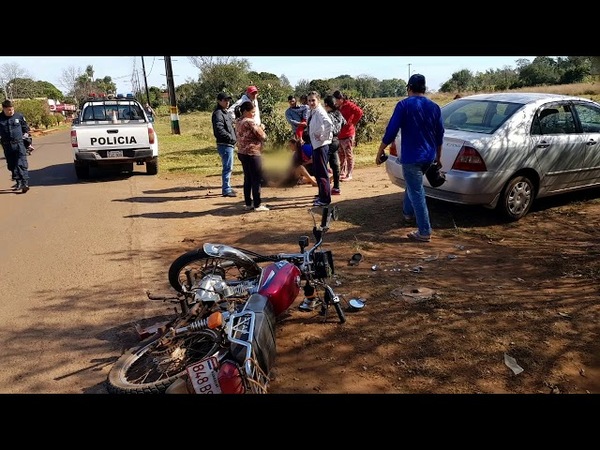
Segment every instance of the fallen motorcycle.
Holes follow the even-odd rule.
[[[334,272],[333,256],[331,252],[322,250],[323,236],[329,229],[330,222],[337,219],[337,207],[324,207],[319,225],[316,220],[316,213],[311,209],[315,244],[309,248],[309,236],[301,236],[299,240],[300,252],[264,255],[237,247],[220,244],[206,243],[200,248],[186,252],[172,262],[168,274],[170,283],[177,293],[177,297],[157,298],[179,303],[181,311],[170,321],[159,328],[139,346],[128,351],[117,360],[108,375],[108,391],[114,393],[266,393],[276,353],[275,334],[275,321],[296,299],[302,286],[305,298],[312,298],[325,322],[330,306],[335,310],[340,324],[346,321],[339,297],[328,283]]]

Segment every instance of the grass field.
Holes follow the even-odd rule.
[[[179,114],[179,124],[180,134],[173,134],[169,115],[157,117],[155,125],[160,141],[160,150],[159,173],[176,174],[191,174],[200,177],[220,175],[221,163],[217,152],[211,124],[211,112],[195,112],[188,114]],[[374,165],[374,157],[394,107],[400,98],[372,99],[381,111],[381,119],[375,125],[375,134],[377,138],[370,142],[359,144],[355,150],[355,163],[357,167],[364,167]],[[565,85],[522,89],[523,92],[546,92],[586,97],[600,102],[600,82]],[[267,170],[279,170],[289,159],[289,151],[284,148],[274,148],[267,145],[265,149],[264,163]],[[442,106],[453,99],[454,94],[435,93],[427,96]],[[288,103],[282,102],[279,106],[279,112],[282,116]],[[241,173],[241,166],[236,160],[234,173]],[[462,96],[470,94],[466,91]]]

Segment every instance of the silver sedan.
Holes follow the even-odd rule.
[[[526,215],[535,199],[577,190],[600,186],[600,104],[586,98],[542,93],[496,93],[472,95],[457,99],[442,107],[442,115],[445,131],[441,162],[446,175],[446,182],[441,186],[433,189],[424,178],[425,191],[428,197],[461,204],[480,205],[497,210],[508,219],[515,221]],[[385,164],[389,178],[395,184],[404,188],[401,166],[397,157],[391,154]],[[395,141],[399,153],[400,133]]]

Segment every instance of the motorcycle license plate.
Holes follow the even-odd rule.
[[[215,356],[211,356],[191,365],[186,368],[187,373],[190,379],[195,392],[198,394],[221,394],[221,389],[218,380],[218,369],[219,367],[218,360]]]
[[[107,151],[107,157],[110,158],[119,158],[123,157],[123,151]]]

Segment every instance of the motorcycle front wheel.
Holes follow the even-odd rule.
[[[231,259],[227,259],[209,256],[201,249],[196,249],[187,252],[176,258],[171,264],[168,273],[169,284],[178,292],[183,292],[182,286],[185,286],[186,290],[190,290],[194,283],[208,275],[220,275],[224,281],[238,281],[247,280],[258,277],[261,274],[252,267],[248,267],[241,263]]]
[[[340,301],[333,301],[333,292],[330,288],[326,288],[324,292],[325,301],[326,307],[333,305],[339,320],[340,325],[341,324],[345,323],[346,319],[345,314],[342,308]]]
[[[219,347],[217,334],[211,330],[202,330],[185,336],[162,336],[152,339],[138,347],[133,348],[124,353],[115,363],[108,374],[107,387],[110,394],[163,394],[171,384],[184,374],[186,367],[202,359],[215,353]]]

